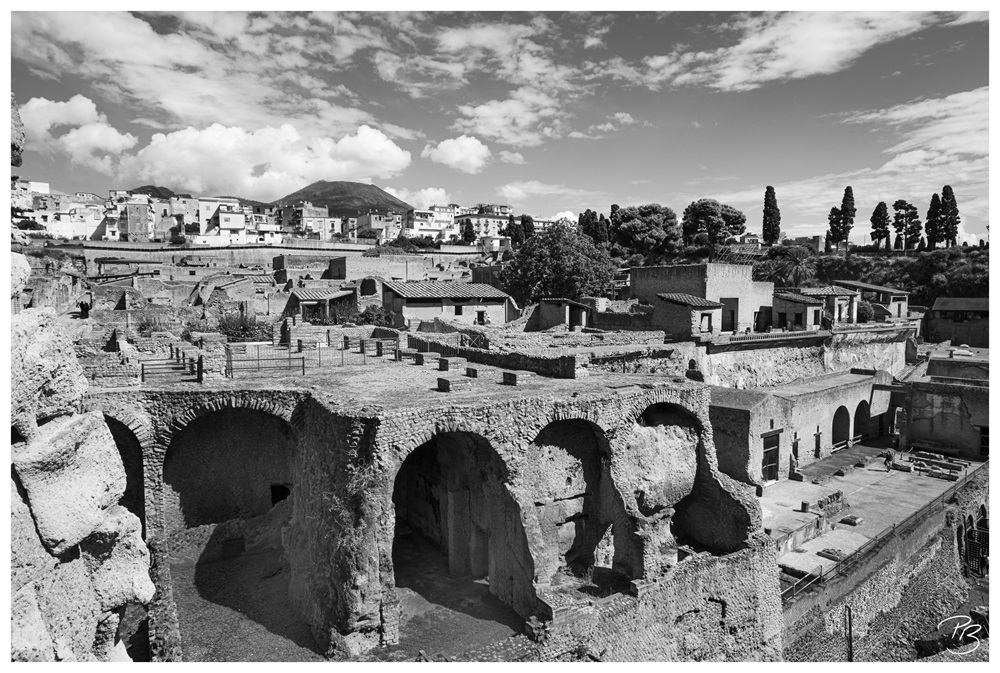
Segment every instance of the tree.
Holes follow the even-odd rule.
[[[645,204],[637,207],[631,206],[616,211],[616,215],[619,219],[619,226],[614,230],[613,241],[625,257],[635,254],[644,255],[646,261],[654,261],[667,254],[675,252],[679,248],[680,234],[676,216],[672,209],[658,204]]]
[[[614,266],[607,251],[595,245],[590,238],[579,234],[570,227],[556,223],[528,239],[501,273],[501,284],[519,302],[533,302],[545,297],[561,297],[577,300],[585,296],[601,296],[610,285],[613,277]]]
[[[828,223],[827,242],[832,246],[839,248],[839,244],[844,240],[841,227],[842,217],[840,209],[836,207],[832,207],[828,215]]]
[[[477,238],[477,236],[471,220],[466,220],[463,228],[462,237],[463,241],[467,244],[471,244],[475,242]]]
[[[904,200],[900,199],[893,203],[893,208],[895,212],[893,225],[897,235],[902,237],[903,245],[903,249],[907,250],[916,245],[922,232],[922,226],[919,218],[919,214],[916,207]]]
[[[890,246],[890,227],[891,221],[888,212],[888,207],[884,201],[880,201],[874,210],[870,220],[872,228],[871,238],[876,249],[878,249],[880,240],[885,239],[887,250]]]
[[[534,235],[535,231],[533,219],[530,215],[522,214],[520,218],[521,229],[522,229],[525,241]]]
[[[516,222],[512,213],[509,217],[507,226],[503,233],[511,239],[511,245],[515,248],[519,247],[524,242],[524,233],[523,229],[518,222]]]
[[[686,244],[692,244],[699,233],[707,233],[709,245],[714,245],[717,241],[718,235],[727,224],[722,214],[722,205],[714,199],[701,199],[688,205],[683,214],[682,221],[682,230],[683,238]]]
[[[602,217],[598,220],[598,214],[592,210],[588,209],[579,215],[578,224],[578,228],[580,232],[588,236],[598,244],[603,244],[607,242],[608,238],[608,234],[606,226]]]
[[[840,241],[846,244],[849,242],[849,236],[855,219],[856,211],[852,187],[846,186],[840,209]]]
[[[944,235],[942,241],[947,243],[948,247],[954,247],[957,243],[958,230],[961,220],[955,196],[951,187],[947,185],[943,187],[941,195],[941,228]]]
[[[605,217],[603,213],[599,214],[598,226],[598,230],[600,238],[604,243],[610,241],[610,222]]]
[[[720,209],[720,213],[725,223],[725,229],[731,237],[735,237],[744,233],[746,228],[746,217],[743,212],[733,207],[726,204],[721,204]]]
[[[945,242],[946,236],[942,220],[942,208],[939,196],[936,192],[932,197],[927,212],[925,224],[925,231],[927,239],[927,245],[930,250],[933,250],[938,242]]]
[[[779,273],[784,285],[792,287],[801,287],[815,276],[815,261],[810,250],[802,246],[782,247],[780,255]]]
[[[924,237],[921,236],[917,245],[916,250],[922,252],[927,249],[927,245]]]
[[[871,322],[874,318],[874,309],[871,303],[863,300],[860,300],[857,305],[857,323],[866,323]]]
[[[780,237],[780,211],[778,207],[774,188],[768,185],[765,190],[763,216],[763,226],[762,233],[765,244],[770,245],[777,243]]]

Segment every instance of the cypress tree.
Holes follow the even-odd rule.
[[[778,241],[780,237],[780,211],[778,207],[774,188],[771,186],[767,186],[765,192],[764,200],[762,233],[765,244],[772,245]]]
[[[841,227],[842,217],[840,209],[836,207],[832,207],[828,216],[828,222],[829,228],[827,234],[827,241],[832,246],[839,247],[840,242],[844,240]]]
[[[872,233],[871,235],[875,248],[878,249],[880,240],[886,239],[886,249],[890,248],[890,220],[887,204],[883,201],[878,203],[874,210],[870,220],[872,227]]]
[[[937,242],[943,242],[944,237],[942,229],[941,206],[939,195],[936,192],[932,197],[926,216],[925,229],[928,250],[934,250]]]
[[[942,241],[947,243],[949,247],[956,245],[959,225],[961,221],[956,199],[951,186],[947,185],[943,187],[941,195],[941,227],[943,235]]]
[[[850,232],[853,227],[856,211],[852,187],[846,186],[840,209],[840,225],[839,229],[840,239],[838,242],[848,243]]]

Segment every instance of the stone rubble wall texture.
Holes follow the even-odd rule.
[[[121,611],[131,603],[149,603],[156,590],[148,574],[149,554],[141,536],[141,521],[117,504],[125,490],[125,474],[115,443],[100,413],[75,414],[87,386],[70,337],[51,309],[27,309],[12,317],[11,494],[11,655],[13,661],[128,661],[125,645],[116,638]],[[11,290],[13,297],[22,290],[17,276]]]
[[[214,411],[231,408],[254,409],[285,420],[297,442],[288,465],[292,501],[290,522],[281,531],[284,557],[290,568],[289,596],[317,639],[332,652],[353,655],[398,640],[399,612],[392,562],[395,514],[393,495],[395,478],[406,457],[433,438],[455,437],[461,446],[471,441],[497,465],[482,498],[500,517],[473,508],[472,519],[500,543],[491,545],[491,590],[523,617],[544,613],[540,598],[572,541],[552,532],[550,504],[534,504],[542,466],[530,447],[538,441],[549,447],[591,434],[602,457],[598,473],[591,458],[587,478],[599,482],[595,506],[614,534],[585,540],[582,547],[633,578],[670,578],[682,569],[695,575],[715,573],[732,579],[717,584],[710,578],[698,583],[685,576],[624,605],[615,617],[606,617],[609,640],[629,641],[636,624],[653,622],[633,611],[670,612],[679,604],[706,613],[727,603],[727,658],[776,658],[780,633],[780,607],[763,605],[777,600],[777,590],[757,591],[777,581],[774,561],[756,562],[774,552],[753,541],[761,530],[761,512],[751,489],[719,473],[713,446],[706,388],[681,379],[649,387],[584,394],[567,401],[531,396],[489,404],[392,409],[362,406],[333,394],[294,390],[118,391],[89,395],[83,408],[98,409],[132,429],[143,448],[148,536],[162,539],[170,489],[163,478],[167,449],[192,421]],[[705,626],[694,620],[684,643],[656,644],[661,636],[652,632],[631,650],[624,643],[614,656],[624,659],[660,656],[707,658],[716,636],[706,636],[702,647],[692,640]],[[676,544],[688,543],[711,552],[676,565]],[[663,463],[652,447],[668,447],[678,458]],[[750,576],[737,576],[719,564],[746,565]],[[641,457],[649,472],[638,479],[633,466]],[[573,628],[553,622],[554,638]],[[542,430],[566,421],[570,432]],[[566,470],[579,472],[567,458]]]

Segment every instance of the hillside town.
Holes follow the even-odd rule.
[[[989,236],[978,228],[985,199],[965,171],[900,153],[906,171],[935,170],[912,184],[873,185],[868,168],[815,181],[764,182],[778,169],[754,165],[744,191],[722,191],[722,172],[669,191],[634,170],[627,182],[598,192],[524,180],[507,189],[397,189],[361,167],[375,155],[347,142],[350,161],[322,163],[330,179],[290,179],[292,162],[261,163],[250,135],[225,129],[233,157],[248,152],[249,181],[196,180],[197,161],[154,183],[141,153],[223,128],[217,123],[173,130],[154,117],[106,116],[81,101],[19,100],[11,95],[11,662],[332,662],[349,664],[483,662],[918,662],[947,667],[989,659]],[[406,109],[427,105],[428,68],[460,79],[483,62],[467,55],[485,43],[494,61],[524,32],[552,28],[547,16],[436,19],[360,12],[359,16],[258,13],[197,17],[102,14],[99,21],[141,28],[141,42],[184,75],[212,56],[199,46],[220,30],[219,53],[290,20],[259,55],[290,57],[319,21],[347,21],[329,42],[378,41],[385,25],[432,28],[440,41],[410,63],[383,50],[374,62],[380,78],[406,82]],[[560,121],[525,139],[527,121],[506,121],[507,150],[492,153],[469,135],[413,148],[428,173],[443,164],[468,179],[487,167],[521,171],[528,153],[553,138],[592,143],[625,128],[660,138],[699,131],[701,122],[676,133],[620,112],[572,137]],[[149,144],[102,173],[130,189],[92,187],[52,159],[96,137],[129,152],[140,143],[138,126]],[[19,29],[78,43],[64,22],[90,19],[58,13],[17,17]],[[981,15],[929,13],[913,31],[986,30]],[[513,81],[556,68],[538,41],[522,42]],[[809,23],[801,38],[844,19],[858,32],[853,13],[764,15],[788,32],[787,16]],[[762,20],[707,18],[683,35],[761,31]],[[387,122],[378,160],[428,136]],[[25,44],[13,49],[21,81],[42,87],[38,54]],[[611,68],[614,80],[655,77],[619,57],[601,66],[578,55],[588,71]],[[607,23],[577,48],[599,52],[623,15],[583,14]],[[677,44],[678,64],[721,58]],[[730,92],[749,101],[758,82],[746,73]],[[532,191],[573,209],[523,206]],[[292,67],[296,87],[315,90],[320,79]],[[187,90],[195,104],[171,107],[197,117],[207,100]],[[542,91],[520,92],[511,101],[553,103]],[[72,64],[77,52],[54,47],[46,59]],[[693,69],[679,85],[705,84],[706,73]],[[299,140],[289,123],[277,129],[289,147]],[[489,101],[461,112],[493,118]],[[121,72],[148,74],[141,58]],[[657,32],[679,17],[656,14]],[[129,41],[115,59],[136,59]],[[381,133],[363,124],[353,140]],[[706,127],[717,103],[699,108]],[[230,183],[260,188],[234,194]]]

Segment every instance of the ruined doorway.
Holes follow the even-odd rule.
[[[376,281],[371,278],[366,278],[361,281],[360,288],[360,296],[371,296],[377,294],[377,288]]]
[[[105,421],[111,433],[117,448],[125,471],[126,479],[125,491],[119,500],[118,504],[124,507],[140,520],[143,540],[146,536],[145,495],[144,465],[141,445],[132,430],[119,421],[105,414]]]
[[[860,440],[868,438],[872,436],[871,427],[870,408],[867,400],[861,400],[857,405],[854,419],[853,432],[853,439]]]
[[[779,454],[780,434],[774,434],[763,438],[762,475],[763,482],[777,481],[779,470]]]
[[[400,605],[400,647],[455,654],[485,638],[500,639],[522,630],[524,619],[534,614],[536,601],[532,581],[535,568],[521,522],[520,508],[507,488],[508,469],[486,439],[472,433],[450,432],[437,434],[406,457],[395,477],[392,499],[395,515],[392,562],[397,598]],[[447,631],[447,638],[440,640],[442,629]]]
[[[735,331],[738,327],[739,303],[739,298],[722,298],[718,301],[723,304],[722,313],[722,331]]]
[[[832,446],[834,451],[845,448],[849,445],[851,425],[851,421],[849,412],[846,407],[840,406],[835,412],[832,425]]]

